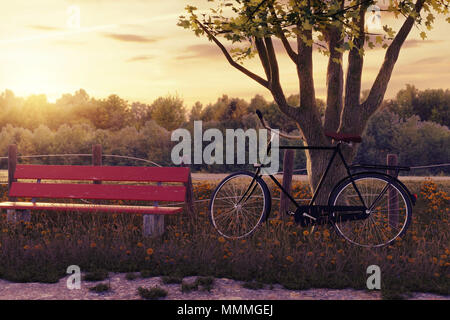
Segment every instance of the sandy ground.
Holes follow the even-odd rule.
[[[160,277],[143,279],[139,278],[130,281],[125,279],[125,274],[111,273],[108,280],[97,282],[82,282],[81,289],[69,290],[67,286],[67,277],[54,284],[30,283],[16,283],[0,280],[0,300],[128,300],[141,299],[137,292],[137,288],[141,286],[147,288],[158,286],[167,290],[168,294],[164,299],[173,300],[288,300],[380,300],[381,296],[380,291],[369,291],[349,289],[312,289],[301,291],[283,289],[280,285],[274,285],[272,289],[250,290],[242,287],[242,282],[223,278],[216,279],[210,292],[202,290],[194,291],[187,293],[182,293],[180,284],[163,285]],[[415,293],[408,299],[427,300],[450,300],[450,296],[442,296],[424,293]],[[99,283],[110,283],[111,291],[104,293],[95,293],[88,289]],[[183,281],[190,282],[195,281],[196,277],[186,277]]]

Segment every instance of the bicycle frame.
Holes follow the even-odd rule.
[[[308,205],[304,206],[299,205],[296,200],[292,197],[290,193],[285,190],[280,182],[271,174],[268,175],[272,181],[273,181],[295,206],[299,210],[312,212],[314,207],[318,211],[323,211],[327,212],[336,211],[356,211],[365,212],[368,208],[354,180],[351,170],[360,169],[393,170],[397,175],[399,170],[409,170],[409,167],[375,165],[366,165],[362,164],[349,166],[345,160],[341,150],[341,146],[342,142],[338,142],[335,146],[292,146],[282,145],[278,149],[308,150],[320,150],[333,152],[326,168],[319,181],[319,183]],[[337,155],[342,162],[362,204],[362,206],[333,206],[313,205],[331,168],[331,167]],[[251,190],[257,176],[262,177],[261,170],[264,166],[258,164],[253,180],[239,202],[250,197],[256,186]],[[365,214],[358,214],[349,215],[349,219],[353,218],[357,219],[366,218]],[[319,214],[310,215],[305,213],[303,214],[315,220],[319,220]],[[269,142],[267,149],[267,154],[271,149],[271,142]],[[380,195],[380,198],[388,188],[387,185]]]
[[[348,165],[340,149],[341,143],[339,142],[336,146],[332,146],[328,147],[324,146],[279,146],[279,149],[308,150],[316,150],[331,151],[333,152],[326,168],[319,181],[319,183],[308,206],[313,206],[316,199],[323,185],[325,179],[328,174],[333,163],[337,155],[338,155],[344,165],[347,173],[350,177],[352,176],[350,171],[352,167]],[[290,194],[286,191],[278,180],[272,175],[272,174],[268,175],[271,179],[290,200],[297,208],[301,207]],[[365,205],[364,200],[352,177],[352,183],[361,201]],[[262,166],[257,168],[255,175],[262,176],[260,173]],[[268,150],[269,151],[271,147],[269,143]]]

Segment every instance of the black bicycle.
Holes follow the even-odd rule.
[[[333,133],[325,134],[337,142],[334,146],[279,146],[279,149],[320,150],[332,152],[328,165],[320,180],[315,192],[307,205],[301,205],[286,191],[278,180],[272,175],[267,176],[273,181],[295,206],[295,211],[285,212],[295,217],[295,221],[303,226],[313,226],[327,224],[333,225],[338,234],[354,244],[366,247],[379,247],[391,244],[395,239],[402,236],[406,231],[412,218],[412,207],[416,201],[415,195],[411,194],[405,185],[395,177],[375,170],[391,171],[397,175],[399,171],[404,170],[409,171],[410,167],[375,165],[348,165],[341,151],[341,144],[361,143],[361,137],[353,135]],[[257,164],[255,172],[243,171],[231,174],[221,181],[213,193],[210,201],[209,210],[211,222],[220,235],[227,238],[237,239],[248,236],[254,232],[260,224],[266,221],[270,213],[272,200],[268,186],[262,178],[262,165]],[[328,205],[314,205],[315,201],[336,156],[340,158],[346,169],[348,176],[336,184],[329,195]],[[265,122],[261,113],[256,111],[264,127],[275,133]],[[289,135],[279,132],[280,136],[292,139],[298,139],[303,137]],[[267,152],[271,151],[271,143],[269,143]],[[355,169],[360,172],[352,173]]]

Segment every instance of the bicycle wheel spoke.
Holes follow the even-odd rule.
[[[268,192],[267,188],[262,180],[258,178],[254,180],[252,174],[247,173],[232,175],[224,179],[218,187],[213,195],[210,205],[210,214],[213,225],[222,236],[230,238],[238,238],[246,236],[253,232],[263,219],[266,214],[268,205],[265,203],[271,200],[267,198]]]
[[[342,221],[342,219],[336,219],[335,224],[338,233],[351,242],[358,245],[369,247],[373,247],[385,245],[391,242],[404,232],[409,220],[411,206],[402,192],[400,191],[401,187],[396,185],[396,181],[386,176],[375,174],[367,174],[355,179],[355,184],[369,209],[367,218],[358,220],[348,221]],[[332,205],[361,205],[359,197],[350,180],[337,191]]]

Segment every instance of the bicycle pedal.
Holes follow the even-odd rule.
[[[302,215],[304,216],[302,217],[306,217],[311,219],[315,221],[318,220],[316,218],[304,212]]]
[[[315,213],[315,208],[312,208],[308,206],[303,206],[305,207],[298,207],[294,215],[295,219],[295,222],[299,224],[304,227],[310,226],[323,223],[322,219],[319,219],[317,215]]]

